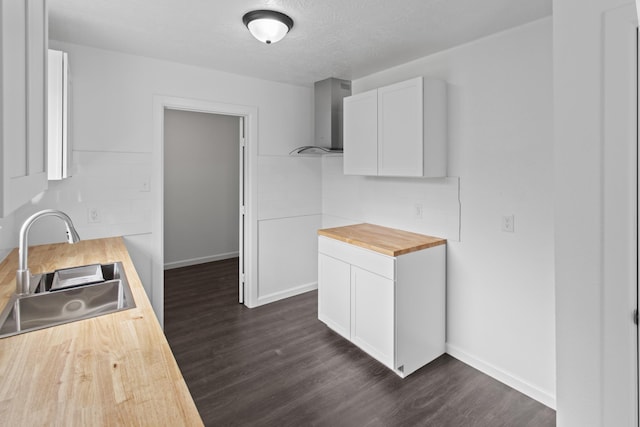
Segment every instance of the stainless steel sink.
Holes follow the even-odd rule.
[[[135,302],[121,262],[91,266],[85,266],[48,273],[32,277],[34,293],[26,295],[13,295],[0,315],[0,338],[111,313],[135,307]],[[88,276],[85,281],[75,272],[97,272],[101,273]],[[66,284],[59,281],[59,277],[72,277]],[[100,280],[93,283],[85,283],[92,280]]]

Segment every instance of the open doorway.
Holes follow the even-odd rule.
[[[164,253],[165,240],[164,231],[164,166],[165,162],[164,137],[165,111],[174,110],[234,116],[238,119],[239,139],[237,147],[239,152],[238,162],[239,168],[239,176],[238,187],[239,203],[236,207],[239,218],[238,231],[238,254],[239,258],[238,285],[238,300],[251,308],[254,304],[256,289],[254,278],[257,268],[256,197],[255,189],[257,185],[255,172],[257,159],[257,107],[218,103],[192,99],[161,96],[154,96],[154,138],[153,161],[154,208],[152,227],[152,254],[151,267],[152,281],[150,298],[156,315],[161,325],[164,325],[164,270],[165,266]]]
[[[239,237],[240,223],[239,209],[242,190],[240,186],[240,118],[235,116],[170,109],[166,109],[164,121],[164,259],[165,269],[179,268],[239,257],[240,241]]]

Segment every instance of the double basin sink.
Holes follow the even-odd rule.
[[[107,264],[98,264],[59,270],[41,275],[36,275],[31,278],[32,289],[30,294],[18,295],[14,294],[0,314],[0,338],[103,315],[136,307],[121,261]]]

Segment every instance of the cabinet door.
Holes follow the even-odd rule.
[[[0,0],[0,25],[0,96],[0,149],[2,153],[0,180],[0,217],[6,216],[47,188],[46,164],[46,136],[45,132],[46,124],[47,14],[44,0]]]
[[[344,98],[344,136],[343,140],[344,148],[344,174],[351,175],[378,175],[378,145],[377,124],[378,110],[377,91],[375,90]]]
[[[380,276],[352,265],[351,270],[351,283],[352,287],[351,296],[351,340],[363,350],[390,368],[394,370],[394,330],[395,326],[394,317],[394,281]]]
[[[70,151],[67,137],[68,133],[68,56],[66,52],[49,49],[48,54],[48,160],[48,180],[60,180],[69,177],[69,158]]]
[[[378,89],[378,175],[385,176],[423,176],[423,81],[420,77]]]
[[[350,279],[350,265],[344,262],[320,253],[319,255],[318,276],[318,318],[332,329],[344,337],[350,340]]]

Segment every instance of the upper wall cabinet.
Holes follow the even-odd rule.
[[[344,173],[350,175],[368,175],[410,177],[446,177],[447,150],[446,137],[446,82],[439,80],[418,77],[413,79],[352,96],[344,99]]]
[[[370,91],[344,98],[343,105],[344,118],[343,127],[343,149],[344,173],[352,175],[378,175],[378,130],[377,126],[378,116],[378,97],[377,90]]]
[[[29,201],[47,188],[46,155],[46,138],[47,38],[47,13],[45,0],[0,0],[0,147],[2,161],[0,165],[0,216],[4,217]]]
[[[48,157],[48,180],[61,180],[70,176],[69,166],[71,153],[68,135],[68,53],[57,50],[48,49]]]

